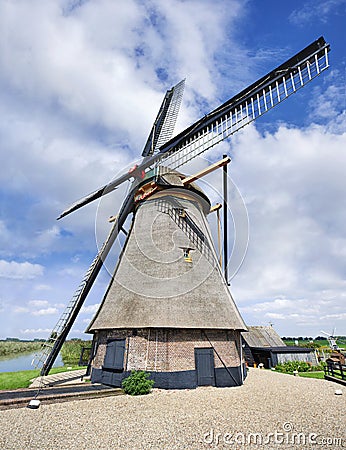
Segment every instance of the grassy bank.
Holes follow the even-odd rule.
[[[42,342],[34,341],[0,341],[0,357],[9,357],[7,358],[15,357],[19,355],[28,353],[39,352],[42,346]],[[91,348],[91,341],[85,341],[77,339],[73,339],[65,342],[60,352],[62,357],[63,363],[66,365],[78,365],[82,349],[84,347]]]
[[[0,357],[9,357],[13,356],[14,357],[20,354],[31,353],[36,351],[41,348],[42,342],[34,341],[23,341],[25,342],[19,341],[0,341]]]
[[[86,348],[91,348],[92,341],[86,341],[74,339],[65,342],[61,350],[61,354],[64,365],[76,365],[79,363],[81,352],[83,347]],[[89,353],[87,350],[85,354],[88,360]]]
[[[23,388],[27,388],[31,384],[31,380],[39,376],[39,370],[29,370],[25,371],[13,372],[8,372],[0,373],[0,390],[11,390]],[[66,367],[59,367],[51,369],[50,374],[54,374],[68,371]],[[77,366],[73,366],[71,370],[79,370],[82,368]]]

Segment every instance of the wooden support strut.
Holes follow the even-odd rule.
[[[207,168],[203,169],[195,174],[184,178],[183,180],[182,178],[182,183],[185,185],[189,184],[204,176],[217,169],[228,164],[231,160],[230,157],[226,156],[221,160],[208,166]]]
[[[158,190],[158,187],[155,182],[150,182],[140,187],[136,193],[134,197],[134,199],[135,203],[138,203],[140,201],[145,199],[150,196]]]
[[[223,165],[223,208],[224,206],[223,212],[223,216],[224,222],[223,226],[224,236],[224,275],[227,286],[228,284],[228,270],[227,266],[228,262],[228,223],[227,210],[228,204],[227,206],[228,198],[227,200],[228,195],[227,172],[227,165]],[[224,155],[224,158],[226,158],[226,155]]]
[[[221,207],[222,209],[222,204],[218,203],[213,206],[210,209],[209,213],[215,212],[216,211],[217,216],[217,220],[218,240],[218,244],[219,260],[219,264],[222,269],[222,260],[221,241],[221,228],[220,211]]]
[[[222,209],[222,204],[218,203],[216,204],[210,208],[209,213],[210,213],[220,210],[221,207]]]

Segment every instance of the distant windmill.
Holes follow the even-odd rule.
[[[106,240],[87,272],[83,280],[35,362],[41,368],[41,374],[46,375],[52,366],[104,261],[128,216],[132,213],[132,222],[111,281],[100,307],[87,330],[94,335],[91,359],[91,381],[119,386],[123,377],[132,370],[149,370],[157,387],[182,388],[200,385],[232,386],[242,384],[244,372],[240,331],[247,330],[233,300],[216,255],[207,220],[208,213],[220,207],[211,207],[209,200],[194,181],[230,161],[227,157],[194,176],[184,176],[177,169],[230,136],[287,98],[328,68],[329,46],[322,36],[300,52],[171,139],[182,96],[184,80],[167,92],[142,153],[142,162],[113,181],[75,203],[60,215],[59,219],[114,190],[123,182],[132,180],[131,188],[123,203]]]
[[[320,332],[326,336],[327,336],[328,342],[330,347],[332,351],[340,351],[340,348],[337,343],[337,339],[335,336],[335,328],[334,328],[331,334],[330,334],[323,331]]]

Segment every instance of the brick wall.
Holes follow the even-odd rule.
[[[208,348],[213,346],[215,350],[214,354],[215,368],[224,367],[217,354],[218,354],[227,367],[236,367],[240,365],[239,348],[239,332],[235,331],[222,330],[172,329],[142,329],[140,330],[121,330],[99,331],[94,335],[98,343],[97,351],[93,363],[93,367],[101,369],[105,355],[107,340],[117,338],[126,339],[125,360],[125,370],[143,370],[159,372],[193,370],[195,369],[195,363],[194,348]]]

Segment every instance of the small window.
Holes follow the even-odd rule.
[[[185,262],[192,263],[192,258],[190,253],[191,249],[187,248],[184,248],[183,250],[184,258]]]

